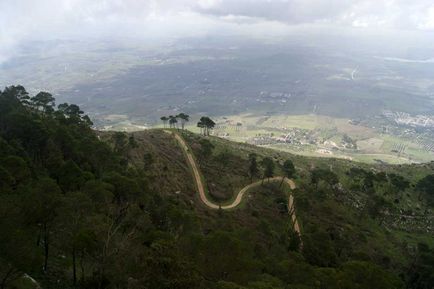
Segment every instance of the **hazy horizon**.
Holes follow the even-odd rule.
[[[44,42],[56,39],[81,40],[90,39],[107,40],[111,41],[126,38],[138,43],[155,43],[162,41],[192,37],[208,37],[230,35],[249,38],[273,38],[277,39],[295,34],[303,34],[306,38],[322,35],[349,35],[362,38],[370,35],[386,37],[405,45],[410,41],[416,46],[432,48],[434,29],[434,5],[430,0],[405,1],[382,0],[378,1],[367,0],[359,1],[330,0],[326,1],[312,0],[307,1],[293,0],[269,0],[265,1],[255,0],[181,0],[175,1],[165,0],[161,1],[115,0],[94,1],[80,0],[39,1],[23,0],[5,0],[0,2],[0,9],[3,13],[0,19],[0,63],[20,54],[24,46],[33,41]]]

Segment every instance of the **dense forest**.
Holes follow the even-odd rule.
[[[56,106],[54,96],[44,91],[31,97],[22,86],[10,86],[0,92],[0,288],[115,288],[184,289],[202,288],[231,289],[378,288],[432,289],[434,284],[434,255],[432,223],[415,231],[391,226],[393,213],[402,210],[400,206],[408,200],[415,200],[423,216],[431,216],[434,202],[434,170],[432,165],[376,170],[337,161],[316,161],[288,155],[284,159],[292,158],[296,166],[299,188],[295,193],[297,212],[303,224],[302,247],[288,227],[288,219],[282,201],[285,196],[278,184],[264,184],[241,208],[232,211],[210,210],[203,207],[197,198],[188,167],[180,151],[170,136],[158,130],[131,134],[116,132],[99,132],[92,130],[92,122],[77,105],[64,103]],[[248,146],[242,147],[208,137],[184,132],[203,169],[205,177],[214,180],[207,185],[216,198],[226,198],[222,192],[232,191],[261,176],[260,164],[253,175],[249,174],[253,156],[275,162],[277,171],[285,171],[285,163],[266,154],[275,154]]]

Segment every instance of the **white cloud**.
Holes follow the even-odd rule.
[[[221,3],[221,0],[198,0],[198,6],[203,9],[210,9],[216,6]]]
[[[426,16],[422,18],[422,19],[419,23],[418,27],[419,29],[428,30],[434,30],[434,5],[432,5],[427,11]]]
[[[216,33],[243,33],[247,35],[270,34],[281,34],[295,25],[326,25],[342,27],[360,27],[368,29],[423,30],[434,30],[434,6],[430,0],[265,0],[0,0],[0,61],[15,52],[20,43],[28,40],[57,38],[62,37],[67,38],[95,36],[104,37],[115,37],[119,35],[145,38],[154,37],[175,37],[192,36]]]

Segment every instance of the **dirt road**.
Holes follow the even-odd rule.
[[[238,192],[235,199],[232,203],[225,205],[220,205],[216,204],[209,200],[206,194],[202,176],[196,162],[193,154],[189,148],[185,141],[177,132],[166,130],[164,130],[165,132],[173,135],[183,150],[187,158],[189,165],[192,170],[196,185],[201,201],[208,207],[212,209],[232,209],[238,206],[241,202],[245,193],[249,191],[252,188],[261,185],[262,181],[258,181],[248,185],[242,189]],[[301,231],[296,217],[293,197],[291,193],[288,198],[288,211],[290,215],[293,225],[295,231],[300,235]],[[288,184],[292,191],[297,187],[292,179],[284,178],[284,182]],[[267,182],[282,182],[283,177],[278,176],[264,180]]]

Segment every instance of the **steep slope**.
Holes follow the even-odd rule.
[[[395,186],[389,179],[385,185],[380,179],[384,172],[390,179],[396,178],[398,173],[406,180],[416,180],[433,170],[432,164],[417,166],[370,166],[339,160],[309,159],[237,143],[233,143],[216,138],[206,138],[183,131],[183,137],[188,140],[189,146],[196,157],[207,183],[220,179],[226,179],[226,172],[238,172],[241,163],[245,170],[236,178],[227,180],[232,183],[231,187],[239,187],[250,181],[247,171],[246,159],[250,153],[254,152],[260,157],[270,156],[279,163],[288,157],[295,162],[298,170],[297,182],[301,184],[295,195],[298,213],[307,235],[302,238],[308,242],[303,253],[313,264],[333,267],[340,263],[339,259],[373,260],[382,266],[398,271],[407,270],[403,264],[414,258],[414,250],[418,247],[418,243],[428,242],[432,247],[432,207],[422,199],[414,201],[412,188],[403,189]],[[338,184],[330,184],[325,180],[321,180],[316,184],[312,183],[311,175],[319,171],[332,169],[339,180]],[[238,218],[249,218],[241,213],[255,206],[255,194],[262,195],[258,190],[247,195],[247,203],[238,211],[230,212]],[[201,141],[208,139],[215,147],[210,157],[202,154]],[[376,176],[372,189],[369,185],[369,172],[373,172]],[[223,203],[233,200],[235,193],[240,190],[234,189],[229,197]],[[263,216],[259,211],[251,214]],[[407,244],[404,252],[402,248],[403,244]],[[281,168],[277,167],[278,174]]]
[[[263,184],[263,181],[258,181],[250,184],[241,189],[240,191],[235,194],[235,199],[230,203],[226,205],[216,204],[209,200],[204,186],[202,182],[202,177],[193,155],[187,145],[183,138],[177,132],[173,132],[165,130],[166,133],[172,134],[179,143],[185,154],[187,158],[195,180],[197,189],[202,202],[208,207],[214,209],[221,209],[225,210],[229,209],[233,209],[239,206],[245,194],[252,189],[259,186]],[[293,229],[299,236],[301,233],[300,228],[296,217],[292,193],[288,193],[288,203],[287,207],[293,224]],[[280,177],[271,177],[267,178],[266,182],[278,182],[282,185],[284,182],[292,190],[296,189],[296,186],[293,180],[284,177],[278,176]]]
[[[213,204],[233,203],[242,188],[259,181],[261,185],[249,187],[236,207],[229,210],[209,209],[201,198],[184,152],[175,138],[161,130],[151,130],[129,134],[118,132],[94,132],[89,121],[77,106],[64,104],[55,109],[51,101],[43,105],[28,96],[22,87],[9,87],[0,93],[0,278],[2,288],[32,288],[23,276],[29,275],[44,288],[276,288],[431,288],[433,247],[432,228],[432,199],[424,177],[433,173],[434,164],[394,167],[367,166],[340,160],[312,159],[179,131],[202,175],[205,197]],[[288,213],[286,183],[261,181],[267,163],[274,163],[273,176],[284,176],[284,161],[290,160],[295,164],[297,188],[292,191],[301,232],[302,249]],[[258,162],[258,171],[252,175],[248,171],[253,153]]]

